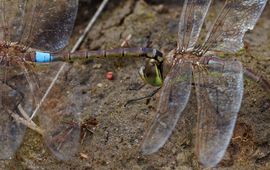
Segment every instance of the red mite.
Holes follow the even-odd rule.
[[[107,72],[106,77],[108,80],[113,80],[113,72]]]

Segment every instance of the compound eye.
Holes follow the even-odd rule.
[[[154,65],[158,65],[158,62],[154,59],[150,59],[149,61],[149,65],[154,66]]]
[[[144,82],[153,86],[161,86],[162,84],[162,77],[160,71],[160,70],[157,65],[156,61],[154,62],[150,60],[146,66],[142,66],[139,71],[140,76]]]

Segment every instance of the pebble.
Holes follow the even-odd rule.
[[[99,83],[98,82],[97,87],[102,88],[103,86],[103,84],[102,83]]]
[[[102,64],[94,64],[93,67],[95,69],[100,69],[102,66]]]
[[[88,155],[84,153],[80,153],[81,160],[82,159],[88,159]]]
[[[163,5],[159,5],[156,9],[158,13],[168,13],[169,12],[168,8],[167,8]]]

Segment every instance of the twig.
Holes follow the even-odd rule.
[[[132,37],[132,36],[130,33],[121,44],[121,47],[125,47],[128,46],[129,48],[129,43],[128,42]]]
[[[37,113],[41,106],[43,102],[44,102],[48,95],[54,85],[60,74],[63,70],[65,66],[65,63],[64,63],[59,70],[51,83],[45,93],[40,101],[32,114],[32,116],[30,118],[31,121]]]
[[[44,134],[44,130],[43,130],[37,126],[34,122],[30,121],[27,120],[18,115],[10,110],[7,111],[11,114],[11,115],[16,121],[17,122],[22,124],[33,130],[37,132],[43,136]]]
[[[74,46],[71,51],[71,52],[75,52],[79,47],[92,27],[95,22],[108,2],[110,0],[103,0],[103,1],[94,15],[88,24],[86,28],[83,33]]]

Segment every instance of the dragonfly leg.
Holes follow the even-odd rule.
[[[137,91],[143,88],[146,84],[144,84],[140,85],[136,84],[137,85],[139,86],[136,87],[134,86],[129,87],[129,90],[136,90]]]
[[[161,88],[162,87],[159,87],[156,89],[151,93],[146,96],[134,99],[129,100],[125,103],[124,107],[125,107],[130,104],[141,100],[152,98]]]

